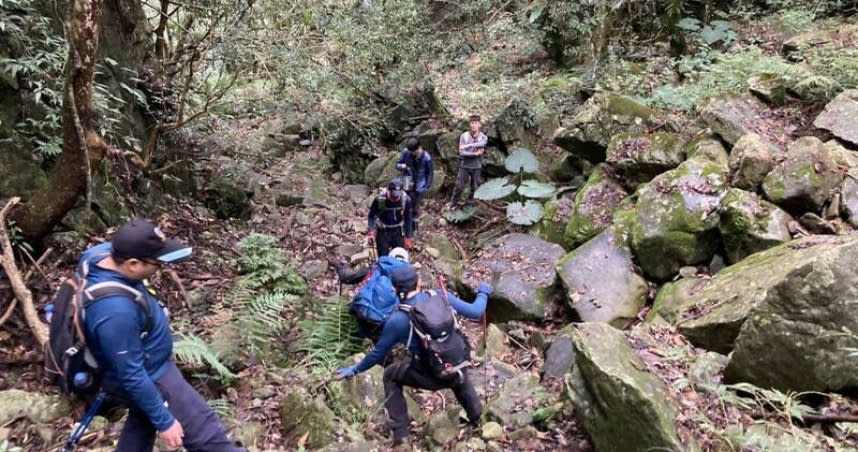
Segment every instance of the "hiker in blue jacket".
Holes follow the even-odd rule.
[[[411,177],[412,183],[410,187],[407,187],[407,192],[412,201],[413,207],[413,212],[416,230],[421,211],[422,200],[425,195],[432,186],[434,177],[434,164],[431,155],[423,149],[418,138],[412,137],[407,140],[405,149],[403,149],[397,168],[407,176]]]
[[[392,364],[386,367],[384,372],[385,404],[390,420],[395,446],[407,448],[410,442],[410,421],[402,388],[408,386],[430,390],[451,389],[466,412],[469,422],[473,425],[478,424],[482,410],[482,406],[466,369],[463,371],[462,378],[454,381],[446,381],[435,378],[426,367],[426,350],[419,339],[411,333],[411,323],[408,313],[397,309],[385,322],[379,338],[372,349],[361,362],[355,365],[337,370],[335,377],[341,379],[354,376],[384,362],[388,354],[396,344],[404,344],[412,356],[411,360]],[[410,266],[395,269],[391,279],[396,290],[400,295],[401,303],[412,305],[433,295],[428,292],[420,290],[419,278],[415,269]],[[479,319],[485,312],[488,297],[492,292],[491,286],[482,283],[478,289],[478,293],[473,303],[467,303],[448,291],[447,297],[455,312],[471,319]]]
[[[206,402],[184,378],[172,359],[173,341],[166,313],[157,299],[151,295],[144,282],[164,265],[184,261],[190,257],[191,249],[177,240],[169,239],[153,224],[144,220],[135,220],[121,226],[111,241],[91,248],[83,253],[80,262],[89,261],[90,269],[86,279],[87,286],[105,282],[121,284],[139,292],[151,306],[151,320],[135,301],[128,297],[119,295],[102,298],[86,307],[84,327],[87,344],[104,372],[102,386],[106,393],[130,409],[116,449],[121,452],[152,451],[156,432],[170,448],[182,447],[192,452],[223,452],[244,451],[230,442],[222,425]]]

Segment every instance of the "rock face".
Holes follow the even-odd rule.
[[[691,159],[695,157],[712,161],[725,168],[729,167],[729,157],[727,151],[719,140],[715,137],[707,135],[703,135],[695,138],[686,146],[686,150],[687,158]]]
[[[842,140],[858,146],[858,125],[855,120],[858,115],[858,90],[853,89],[845,91],[837,96],[833,101],[826,106],[824,110],[816,119],[813,124],[815,127],[829,131],[836,137]]]
[[[605,324],[597,323],[583,323],[576,326],[573,336],[576,353],[575,364],[568,378],[567,394],[574,406],[576,414],[583,422],[595,445],[597,450],[612,451],[660,450],[671,451],[683,450],[674,425],[674,410],[668,402],[662,382],[649,373],[640,370],[644,365],[628,344],[623,333]]]
[[[775,165],[774,157],[768,144],[757,134],[746,134],[737,141],[730,154],[729,164],[732,178],[731,185],[737,188],[753,191],[762,183],[765,177]]]
[[[721,353],[734,352],[725,374],[730,379],[750,382],[760,386],[797,390],[834,390],[858,386],[858,361],[848,357],[848,348],[858,346],[858,338],[843,331],[858,331],[858,318],[854,306],[858,291],[854,280],[858,266],[858,236],[810,236],[754,255],[720,272],[700,294],[690,300],[682,310],[680,331],[698,346]]]
[[[242,185],[237,184],[234,179],[220,176],[215,176],[209,183],[205,189],[203,196],[205,204],[218,218],[225,219],[235,218],[238,219],[249,219],[252,212],[252,206],[250,200],[253,195],[253,191]]]
[[[675,135],[667,133],[656,133],[652,134],[621,134],[614,136],[607,150],[606,162],[613,166],[621,177],[632,186],[647,182],[656,176],[679,165],[685,159],[685,155],[680,138]]]
[[[494,291],[489,302],[488,315],[494,321],[521,319],[539,320],[545,317],[547,304],[556,301],[558,296],[557,277],[554,266],[566,254],[561,246],[544,241],[532,235],[514,233],[501,238],[490,252],[492,262],[486,262],[497,279],[494,285]]]
[[[291,392],[285,396],[280,407],[280,419],[284,437],[297,439],[307,436],[306,443],[309,448],[321,448],[331,443],[335,438],[335,415],[325,404],[321,399],[309,395],[303,387],[293,387]]]
[[[726,179],[723,167],[709,160],[695,158],[685,162],[677,168],[661,175],[639,190],[639,197],[635,212],[635,222],[632,235],[632,247],[644,272],[655,279],[662,280],[670,278],[683,266],[709,262],[717,247],[717,228],[719,220],[717,209],[726,188]]]
[[[551,199],[544,204],[543,218],[536,227],[535,231],[538,236],[544,240],[561,245],[566,245],[566,239],[565,234],[568,222],[574,208],[575,202],[575,194],[572,192],[566,192],[557,199]]]
[[[709,279],[693,278],[683,278],[673,282],[667,283],[662,286],[657,295],[647,319],[652,320],[659,316],[669,323],[674,324],[679,320],[678,316],[682,308],[689,300],[700,292],[708,283]]]
[[[545,363],[543,367],[543,374],[544,378],[563,378],[569,371],[574,363],[575,351],[572,341],[572,326],[568,326],[560,331],[553,339],[545,354]]]
[[[720,209],[720,229],[729,262],[735,263],[740,261],[749,255],[792,240],[789,228],[789,222],[793,220],[788,214],[773,204],[760,199],[756,194],[737,189],[730,189],[722,201]]]
[[[738,142],[740,138],[749,133],[760,133],[767,132],[774,135],[786,135],[784,128],[775,121],[767,119],[760,113],[768,109],[753,97],[742,96],[736,97],[721,97],[713,99],[703,107],[702,116],[707,125],[725,141],[733,145]],[[773,143],[768,143],[775,149],[780,148]]]
[[[585,242],[599,233],[611,224],[612,214],[619,203],[628,195],[621,185],[607,174],[604,166],[600,166],[592,173],[585,186],[576,194],[573,208],[565,229],[565,240],[568,247],[573,248]]]
[[[558,146],[577,156],[595,163],[605,161],[605,152],[613,136],[622,132],[642,132],[646,124],[654,115],[653,110],[629,98],[613,94],[607,94],[589,99],[574,118],[555,132],[554,143]]]
[[[830,152],[830,148],[815,137],[804,137],[790,144],[787,159],[778,164],[766,177],[763,183],[763,188],[767,199],[789,211],[804,212],[809,211],[818,212],[828,198],[832,190],[837,187],[842,178],[834,155]]]
[[[489,402],[487,409],[487,415],[489,419],[497,421],[506,429],[513,430],[529,425],[534,421],[533,415],[536,410],[548,404],[550,396],[539,383],[538,379],[529,373],[525,372],[514,377],[503,384],[497,397]]]
[[[610,230],[604,232],[569,254],[558,265],[557,270],[567,294],[567,300],[583,322],[604,322],[620,328],[628,324],[645,304],[648,288],[646,281],[634,271],[631,252]]]
[[[50,423],[60,418],[71,414],[71,406],[67,398],[57,395],[51,395],[39,393],[33,393],[15,389],[0,391],[0,425],[4,425],[18,416],[24,416],[36,423]]]

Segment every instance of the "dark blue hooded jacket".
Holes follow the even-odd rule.
[[[414,184],[414,190],[419,194],[423,194],[431,188],[434,177],[434,164],[431,155],[424,150],[419,158],[414,158],[409,149],[404,149],[398,163],[407,165],[408,171],[408,175],[411,176]]]
[[[138,408],[145,413],[158,431],[164,431],[173,424],[174,418],[164,405],[164,400],[155,383],[165,372],[171,359],[173,342],[166,315],[159,303],[148,291],[144,282],[130,279],[115,271],[102,268],[96,264],[107,256],[92,258],[103,254],[110,255],[111,243],[105,243],[89,249],[81,256],[81,262],[91,258],[87,282],[87,286],[102,282],[111,281],[122,283],[144,294],[151,307],[153,325],[147,336],[141,340],[141,335],[146,325],[147,315],[131,298],[120,296],[105,297],[90,305],[85,312],[85,333],[88,346],[104,371],[104,386],[122,388]]]

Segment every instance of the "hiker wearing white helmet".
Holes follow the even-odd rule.
[[[357,284],[362,282],[370,274],[373,264],[364,268],[356,269],[348,268],[345,263],[336,263],[334,266],[337,272],[339,282],[345,284]],[[387,256],[400,261],[408,263],[410,262],[409,258],[410,258],[408,251],[401,247],[396,247],[391,250]]]

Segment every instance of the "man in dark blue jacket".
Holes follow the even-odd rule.
[[[421,211],[422,199],[431,187],[433,183],[434,175],[434,165],[431,155],[423,149],[418,138],[412,137],[406,141],[406,147],[402,152],[397,168],[412,180],[412,185],[408,189],[408,194],[412,199],[416,230]]]
[[[191,249],[177,240],[169,239],[152,223],[142,220],[134,220],[120,227],[111,242],[98,245],[84,252],[80,262],[89,261],[90,269],[86,279],[87,286],[107,282],[122,284],[139,292],[150,305],[151,319],[132,298],[118,295],[99,299],[85,309],[85,334],[88,345],[104,372],[102,384],[108,394],[130,408],[116,451],[123,452],[152,451],[156,432],[170,448],[183,447],[192,452],[226,452],[243,451],[228,440],[224,428],[206,402],[184,378],[172,360],[173,342],[165,311],[143,283],[164,265],[183,261],[190,257]]]
[[[404,192],[402,181],[398,178],[391,181],[386,190],[374,199],[370,207],[368,215],[368,234],[371,239],[375,239],[378,256],[385,256],[395,247],[411,248],[413,244],[413,206],[410,197]]]
[[[463,370],[462,378],[454,381],[446,381],[435,378],[427,367],[427,351],[417,336],[411,334],[411,322],[407,313],[398,309],[386,320],[378,340],[372,349],[361,362],[356,365],[337,370],[336,379],[352,377],[371,368],[377,364],[383,364],[388,354],[396,344],[404,344],[412,355],[412,360],[392,364],[386,367],[384,372],[385,406],[389,416],[395,446],[407,446],[409,442],[410,430],[410,421],[403,392],[403,386],[432,390],[451,389],[466,412],[469,422],[474,425],[478,423],[482,412],[482,406],[467,370]],[[420,290],[418,274],[413,267],[407,266],[394,271],[391,279],[397,293],[403,294],[402,303],[412,305],[431,296],[429,292]],[[482,316],[486,309],[488,296],[492,293],[492,288],[486,284],[480,284],[475,302],[467,303],[448,291],[447,297],[455,312],[468,318],[476,320]]]

